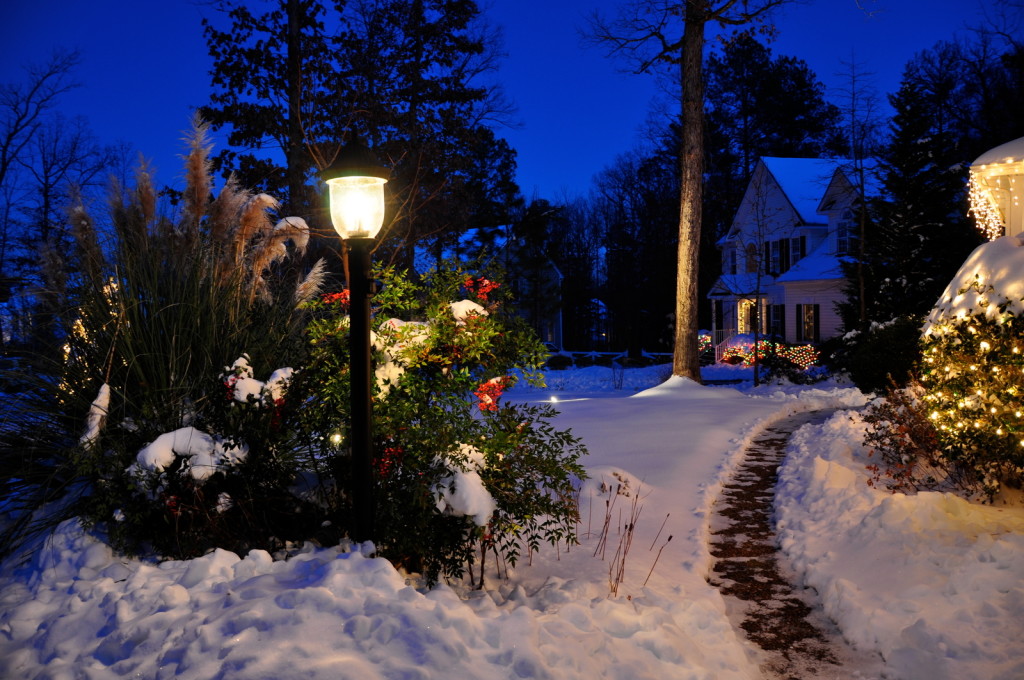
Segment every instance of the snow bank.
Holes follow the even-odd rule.
[[[935,680],[1012,680],[1024,677],[1024,508],[981,506],[952,495],[928,491],[910,497],[867,487],[866,452],[860,445],[864,426],[857,413],[841,412],[822,425],[802,428],[793,438],[781,473],[776,505],[781,546],[806,583],[821,593],[827,614],[840,626],[845,637],[858,648],[880,651],[892,673],[901,678]]]
[[[731,633],[716,611],[677,592],[671,599],[651,594],[628,601],[595,597],[579,582],[554,578],[532,594],[512,586],[503,593],[459,593],[444,584],[427,591],[416,589],[386,561],[365,556],[369,543],[354,551],[308,549],[286,561],[275,561],[264,551],[252,551],[244,558],[220,550],[195,560],[154,565],[119,559],[70,521],[17,573],[21,578],[4,583],[0,621],[0,677],[100,677],[292,679],[387,678],[620,678],[660,680],[664,678],[746,678],[736,672],[711,675],[703,670],[716,646],[705,647],[694,634],[712,637]]]

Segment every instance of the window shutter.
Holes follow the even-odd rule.
[[[814,304],[812,309],[813,319],[813,342],[818,343],[820,340],[820,305]]]
[[[806,241],[807,239],[806,235],[802,235],[799,237],[800,245],[799,244],[800,252],[800,258],[807,257],[807,245]]]
[[[765,242],[763,246],[763,256],[761,268],[762,273],[766,273],[770,270],[771,256],[771,242]]]
[[[779,273],[783,273],[789,270],[791,266],[790,239],[784,239],[780,241],[780,262]]]
[[[803,304],[795,304],[796,312],[796,321],[795,325],[796,337],[796,341],[800,342],[804,341],[803,312]]]

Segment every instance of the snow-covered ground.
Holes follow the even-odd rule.
[[[827,611],[854,645],[884,654],[888,677],[929,680],[1012,680],[1024,676],[1024,506],[976,506],[935,492],[907,498],[867,487],[856,411],[867,399],[851,387],[703,386],[667,376],[666,366],[630,370],[619,376],[605,367],[550,373],[550,390],[514,388],[507,397],[531,402],[558,399],[560,427],[571,427],[589,446],[589,479],[581,494],[580,547],[537,554],[480,593],[452,583],[427,590],[383,560],[367,557],[368,544],[352,550],[308,548],[284,562],[258,550],[243,557],[221,551],[187,562],[150,563],[118,558],[100,541],[68,522],[24,563],[6,562],[0,572],[0,678],[217,678],[272,679],[419,678],[684,679],[717,680],[759,678],[757,655],[729,624],[721,595],[704,581],[709,568],[707,516],[713,501],[753,435],[763,426],[797,411],[830,406],[842,409],[827,423],[798,431],[782,473],[777,507],[783,549],[804,579],[821,593]],[[636,494],[639,516],[618,594],[610,597],[609,571]],[[625,483],[631,495],[617,498],[604,557],[594,556],[605,514],[605,488]]]

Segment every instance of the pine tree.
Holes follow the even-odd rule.
[[[514,153],[487,125],[504,113],[500,93],[484,84],[480,77],[493,67],[494,40],[482,24],[479,9],[474,0],[361,0],[327,6],[319,0],[274,0],[267,11],[257,15],[241,3],[223,0],[220,6],[227,12],[231,25],[221,30],[206,22],[207,41],[214,59],[212,103],[202,111],[216,128],[230,127],[229,144],[236,147],[219,158],[221,171],[235,170],[243,182],[286,197],[290,211],[308,215],[314,212],[310,188],[315,170],[330,164],[341,145],[356,136],[393,169],[388,188],[393,201],[377,255],[410,263],[408,244],[477,226],[503,223],[519,192],[514,182]]]
[[[841,151],[842,143],[839,128],[840,113],[837,107],[826,101],[824,86],[803,60],[790,56],[774,56],[770,48],[758,41],[747,30],[726,42],[722,51],[709,55],[707,67],[707,118],[721,136],[718,142],[738,160],[734,171],[745,186],[758,158],[763,156],[810,157],[833,155]]]
[[[804,61],[787,55],[776,56],[748,30],[734,36],[707,59],[707,167],[703,211],[700,281],[699,289],[703,297],[719,276],[721,263],[717,243],[729,228],[746,189],[756,161],[763,156],[796,157],[833,157],[842,151],[839,109],[825,99],[825,87]],[[702,321],[702,328],[710,325],[710,316]]]
[[[316,166],[310,148],[338,134],[333,121],[345,121],[342,100],[335,95],[336,79],[331,71],[330,46],[324,23],[326,11],[322,0],[276,0],[263,12],[255,12],[245,3],[223,0],[215,6],[228,17],[228,25],[223,28],[209,19],[203,19],[204,32],[212,61],[210,102],[200,110],[215,130],[228,129],[228,147],[214,158],[215,167],[226,175],[233,172],[241,185],[282,198],[286,213],[307,214],[312,200],[304,188]]]

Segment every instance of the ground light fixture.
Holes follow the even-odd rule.
[[[370,541],[375,539],[375,503],[374,499],[371,380],[370,299],[372,292],[371,267],[371,252],[374,241],[383,224],[385,208],[384,185],[388,179],[388,172],[365,145],[353,140],[340,150],[334,162],[320,174],[329,189],[329,207],[333,227],[347,244],[349,263],[351,388],[350,397],[350,432],[352,476],[352,519],[351,538],[356,541]]]

